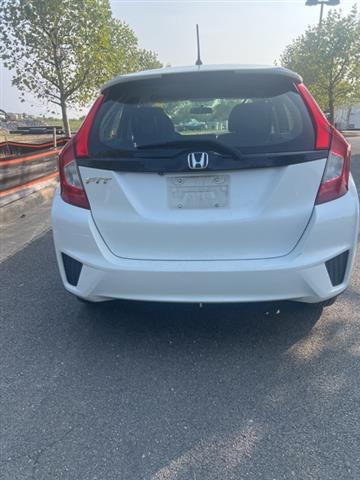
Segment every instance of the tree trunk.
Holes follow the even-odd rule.
[[[328,92],[329,108],[329,120],[332,125],[334,122],[334,112],[335,108],[334,103],[334,95],[332,87],[331,89],[330,87]]]
[[[71,137],[71,131],[68,117],[67,112],[66,100],[61,100],[62,119],[63,123],[64,130],[67,137]]]
[[[352,111],[352,106],[349,106],[348,108],[347,115],[346,124],[345,128],[349,128],[350,122],[350,118]]]

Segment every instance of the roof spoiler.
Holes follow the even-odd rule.
[[[183,70],[177,68],[171,69],[161,69],[151,70],[118,76],[105,84],[101,89],[101,93],[116,85],[124,83],[128,83],[142,80],[153,79],[159,79],[167,76],[193,74],[208,74],[224,72],[224,73],[231,72],[241,75],[254,74],[267,76],[265,75],[277,76],[290,79],[297,84],[303,81],[300,75],[290,70],[283,67],[235,67],[228,66],[225,68],[210,69],[203,66],[198,66],[193,69]]]

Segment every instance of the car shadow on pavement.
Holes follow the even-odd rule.
[[[130,302],[115,302],[97,306],[93,309],[79,307],[77,319],[85,328],[89,344],[84,348],[89,352],[97,351],[107,365],[113,357],[113,369],[108,378],[113,384],[112,391],[135,410],[126,414],[136,446],[125,448],[126,455],[131,457],[140,443],[145,454],[144,465],[133,459],[131,470],[152,480],[224,479],[257,478],[332,478],[353,472],[356,452],[349,437],[342,429],[344,424],[348,427],[350,419],[342,417],[351,403],[343,398],[351,392],[351,384],[334,357],[348,357],[347,341],[342,341],[344,325],[342,315],[347,311],[340,306],[325,309],[297,303],[205,305],[201,308],[195,305]],[[340,452],[329,436],[342,442]],[[341,312],[336,318],[331,318],[335,308]],[[338,458],[334,461],[329,452],[336,451]],[[124,378],[123,368],[129,372]]]
[[[203,304],[197,304],[133,301],[124,300],[87,304],[82,304],[78,313],[80,318],[90,322],[94,328],[99,328],[102,333],[126,330],[135,333],[150,329],[154,335],[175,334],[195,336],[200,335],[206,336],[217,334],[224,336],[255,334],[264,335],[280,333],[284,330],[288,333],[294,333],[298,336],[306,335],[320,317],[323,311],[321,306],[291,302],[232,303],[222,304],[213,303]],[[294,322],[296,327],[294,332]]]

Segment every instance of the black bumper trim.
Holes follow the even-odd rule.
[[[334,286],[341,284],[344,280],[345,275],[348,261],[349,251],[346,251],[341,254],[325,262],[326,268],[332,284]]]
[[[83,264],[82,263],[63,253],[62,254],[62,259],[65,272],[66,278],[69,284],[73,286],[77,286],[81,272]]]

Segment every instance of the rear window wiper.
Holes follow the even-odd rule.
[[[182,140],[177,140],[158,143],[146,144],[137,146],[137,149],[142,150],[158,149],[167,148],[179,148],[183,149],[192,148],[197,148],[207,150],[211,150],[218,153],[232,156],[240,160],[241,156],[240,152],[236,149],[223,143],[216,140],[198,139],[186,139]]]

